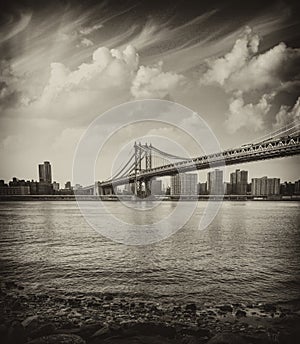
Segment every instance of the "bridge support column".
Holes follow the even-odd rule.
[[[146,142],[145,147],[146,145],[145,160],[145,167],[146,171],[147,171],[151,170],[152,166],[152,146],[150,143],[149,147]],[[151,178],[149,179],[144,180],[145,186],[145,197],[149,197],[151,194]]]
[[[106,187],[101,189],[104,191],[102,191],[102,195],[114,195],[114,191],[113,187]]]
[[[100,182],[95,182],[94,191],[94,195],[103,195],[103,187],[102,187]]]
[[[142,181],[138,179],[138,175],[140,174],[141,170],[142,154],[142,150],[141,143],[137,144],[136,142],[134,146],[135,150],[135,195],[139,197],[141,197],[142,193]]]
[[[151,179],[147,179],[146,181],[145,179],[145,197],[149,197],[151,194]]]

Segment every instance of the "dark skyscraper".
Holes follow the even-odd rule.
[[[223,171],[221,170],[215,169],[214,171],[208,172],[207,177],[207,186],[209,194],[216,195],[221,195],[224,193],[223,176]]]
[[[230,174],[230,186],[231,192],[232,194],[245,195],[247,194],[248,176],[248,171],[241,170],[237,169],[236,171]]]
[[[51,184],[52,182],[51,165],[48,161],[45,161],[44,164],[39,164],[39,181]]]

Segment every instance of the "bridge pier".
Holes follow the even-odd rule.
[[[151,194],[151,179],[147,179],[146,181],[145,179],[145,197],[149,197]]]

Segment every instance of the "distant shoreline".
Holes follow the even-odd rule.
[[[254,197],[250,195],[245,196],[239,195],[233,195],[215,196],[201,195],[198,197],[187,196],[183,196],[180,198],[177,196],[161,196],[150,198],[145,199],[141,198],[133,198],[132,196],[120,195],[107,195],[105,196],[89,195],[23,195],[0,195],[0,202],[34,201],[99,201],[101,198],[101,201],[113,202],[124,201],[141,202],[150,201],[170,201],[174,202],[179,201],[218,201],[222,200],[227,201],[300,201],[300,195],[293,196],[261,197]]]

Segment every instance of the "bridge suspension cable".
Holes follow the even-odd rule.
[[[119,171],[118,171],[112,176],[105,181],[107,181],[113,179],[114,179],[120,176],[120,175],[126,168],[132,160],[134,158],[134,154],[133,152],[131,156],[127,162],[125,162],[125,166],[123,161],[123,166],[121,165],[119,169]],[[130,152],[129,153],[130,155]]]
[[[152,149],[161,155],[165,157],[167,157],[171,159],[180,160],[190,160],[191,158],[182,157],[172,154],[167,153],[153,146],[152,145]]]
[[[276,138],[278,136],[280,136],[292,129],[296,127],[299,127],[300,123],[298,120],[294,120],[288,124],[274,131],[264,135],[259,138],[258,137],[255,141],[255,143],[261,143],[268,140]],[[295,123],[297,124],[294,124]]]

